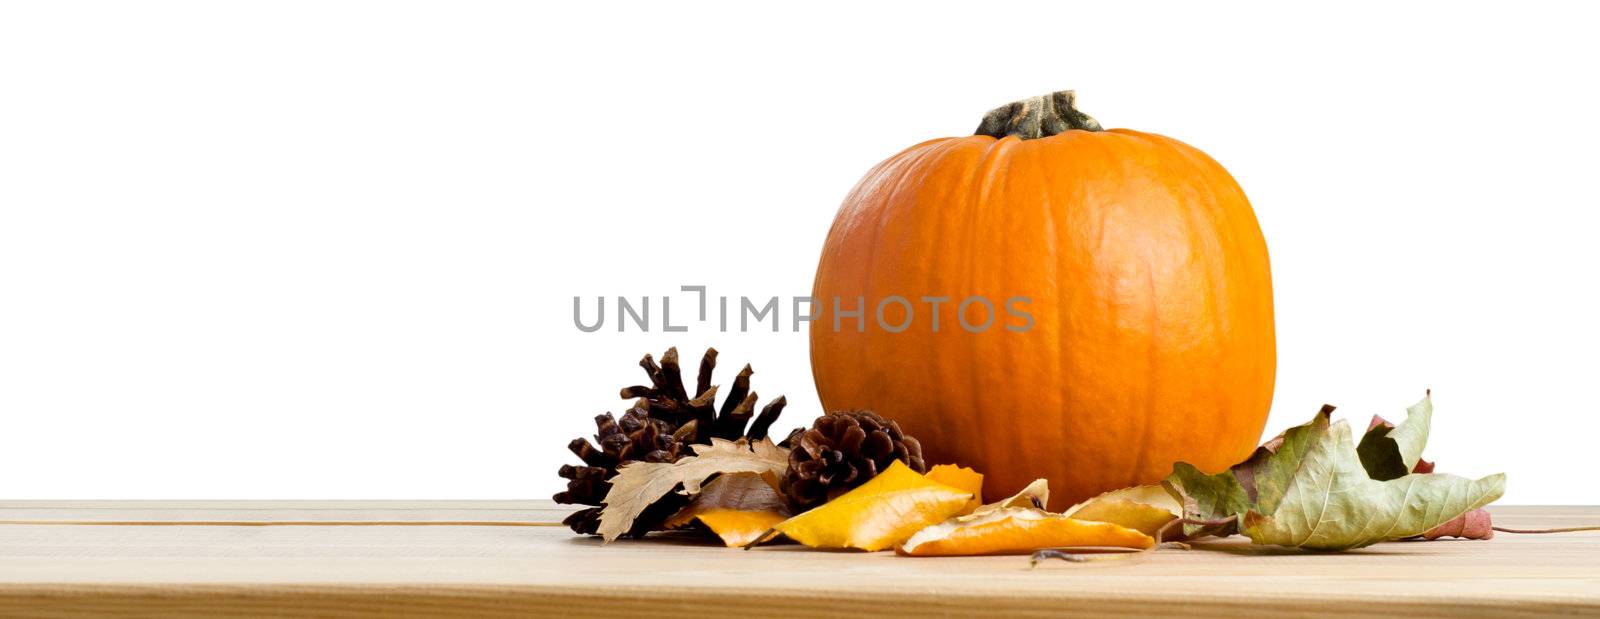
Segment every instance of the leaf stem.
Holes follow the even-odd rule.
[[[1158,545],[1162,543],[1165,536],[1170,532],[1173,527],[1185,525],[1192,525],[1212,527],[1213,526],[1223,526],[1234,523],[1238,520],[1236,515],[1231,515],[1225,518],[1215,519],[1205,519],[1183,518],[1175,519],[1162,526],[1157,532],[1155,536],[1155,540]]]
[[[1491,527],[1493,531],[1516,534],[1544,534],[1595,531],[1600,531],[1600,525],[1593,526],[1566,527],[1558,528],[1536,529],[1518,529],[1495,526]]]
[[[1129,552],[1125,549],[1115,548],[1077,548],[1078,552],[1071,552],[1072,548],[1036,550],[1030,558],[1030,567],[1036,567],[1042,560],[1055,559],[1078,563],[1091,561],[1101,557],[1082,552],[1089,549],[1101,553],[1112,551],[1135,555],[1162,548],[1172,548],[1187,549],[1188,545],[1176,542],[1163,542],[1163,537],[1170,532],[1172,527],[1186,524],[1204,526],[1222,526],[1235,522],[1238,516],[1229,516],[1221,519],[1199,519],[1183,518],[1172,520],[1158,530],[1155,536],[1155,544],[1148,548]]]

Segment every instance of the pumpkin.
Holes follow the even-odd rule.
[[[1262,435],[1274,388],[1275,356],[1274,316],[1267,247],[1245,193],[1225,169],[1201,151],[1172,138],[1126,129],[1105,129],[1075,108],[1071,90],[1006,105],[988,113],[974,136],[934,139],[911,147],[874,167],[845,198],[826,240],[815,279],[810,339],[813,373],[822,403],[828,410],[872,408],[921,439],[928,462],[959,463],[983,472],[985,496],[1006,496],[1041,475],[1051,482],[1055,510],[1111,489],[1158,482],[1181,460],[1214,472],[1246,458]]]

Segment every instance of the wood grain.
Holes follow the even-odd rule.
[[[1023,557],[905,558],[886,553],[816,552],[785,545],[741,552],[679,536],[602,545],[557,527],[465,526],[440,523],[553,522],[567,511],[545,502],[8,502],[0,503],[0,521],[337,521],[344,525],[249,526],[0,524],[0,616],[56,617],[305,615],[335,617],[422,616],[665,616],[993,615],[1016,617],[1102,614],[1214,616],[1218,617],[1304,615],[1511,616],[1600,615],[1600,533],[1498,536],[1492,541],[1398,542],[1342,554],[1275,551],[1233,541],[1206,545],[1206,550],[1166,551],[1085,564],[1050,563],[1031,570]],[[1600,522],[1600,507],[1502,507],[1493,509],[1497,525],[1534,528]],[[434,526],[395,526],[384,522],[433,522]]]

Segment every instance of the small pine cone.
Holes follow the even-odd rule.
[[[790,444],[789,463],[782,487],[795,513],[813,508],[870,480],[898,459],[920,474],[927,471],[919,441],[903,433],[896,422],[886,420],[871,410],[833,412],[818,418],[810,429],[793,433],[786,442]]]
[[[594,417],[597,431],[592,442],[581,437],[569,442],[569,448],[584,464],[580,466],[563,465],[558,474],[567,481],[567,489],[553,497],[557,503],[594,506],[574,512],[563,521],[576,533],[595,534],[603,501],[611,486],[610,480],[622,464],[637,461],[670,463],[693,454],[691,444],[709,444],[712,438],[761,440],[785,408],[787,399],[780,396],[757,411],[758,394],[750,391],[751,368],[747,365],[737,374],[720,407],[715,404],[719,388],[711,383],[717,356],[716,349],[708,349],[700,362],[693,398],[684,384],[676,348],[669,349],[658,362],[648,353],[639,363],[651,381],[651,386],[633,386],[621,389],[621,398],[634,400],[632,407],[619,418],[607,413]],[[629,534],[637,537],[649,531],[683,506],[687,498],[673,492],[648,508],[636,521],[636,529]]]

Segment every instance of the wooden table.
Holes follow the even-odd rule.
[[[1398,542],[1342,554],[1284,552],[1231,541],[1088,563],[1049,563],[1032,570],[1024,557],[906,558],[887,553],[823,552],[781,545],[742,552],[680,538],[601,544],[557,526],[516,526],[557,521],[566,511],[547,502],[119,502],[0,502],[0,616],[179,616],[269,613],[350,617],[405,615],[506,616],[615,616],[632,613],[660,616],[986,615],[1000,617],[1118,613],[1139,615],[1266,616],[1294,614],[1406,616],[1600,614],[1600,533],[1498,536],[1490,541]],[[1492,509],[1497,525],[1517,527],[1553,527],[1600,522],[1600,507],[1500,507]]]

